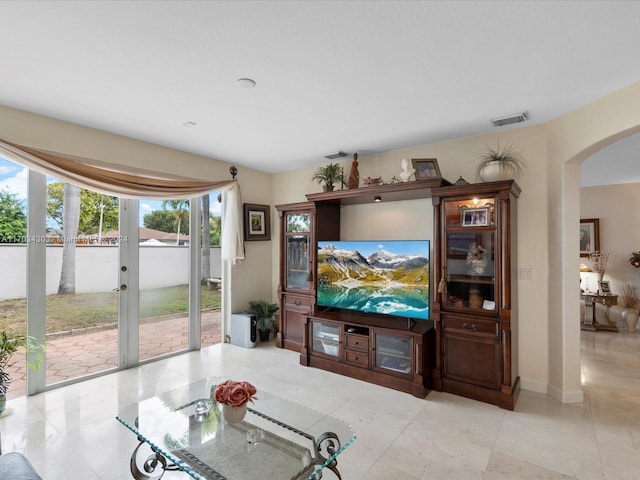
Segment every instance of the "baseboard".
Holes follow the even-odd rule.
[[[549,385],[548,390],[551,397],[563,403],[582,403],[584,400],[584,395],[582,390],[563,391],[553,386]]]
[[[582,390],[572,391],[563,391],[551,385],[533,380],[529,379],[525,379],[520,377],[521,389],[547,395],[563,403],[582,403],[584,400],[584,396]]]
[[[539,382],[534,380],[527,379],[520,377],[520,386],[522,390],[532,391],[537,393],[548,394],[548,383]]]

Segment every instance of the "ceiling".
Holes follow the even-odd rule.
[[[550,120],[640,79],[637,48],[640,43],[640,2],[408,1],[121,1],[117,2],[0,1],[0,62],[0,104],[81,124],[268,172],[278,172],[327,162],[324,156],[341,150],[362,155],[495,131],[489,119],[528,111],[530,125]],[[236,80],[245,76],[254,80],[255,88],[242,88]],[[640,139],[626,146],[640,152]]]

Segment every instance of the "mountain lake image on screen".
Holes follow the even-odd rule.
[[[428,240],[405,240],[403,241],[326,241],[318,242],[317,268],[317,305],[321,306],[418,319],[429,319],[429,279],[430,265],[429,260],[430,244]]]

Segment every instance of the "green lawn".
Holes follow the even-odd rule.
[[[98,326],[117,322],[117,293],[112,292],[69,295],[48,295],[46,301],[47,333],[53,333],[87,327]],[[186,315],[188,311],[188,289],[187,285],[140,291],[140,321],[149,321],[155,318],[167,315],[182,314]],[[26,325],[26,299],[0,300],[0,330],[25,331]],[[205,286],[201,286],[201,310],[220,309],[220,292],[210,290]]]

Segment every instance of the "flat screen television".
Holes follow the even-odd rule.
[[[429,240],[407,240],[405,241],[326,241],[318,242],[317,262],[317,306],[344,309],[416,319],[429,319],[429,300],[430,244]]]

